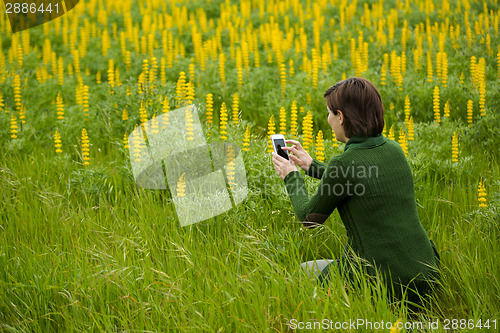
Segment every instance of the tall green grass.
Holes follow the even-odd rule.
[[[3,154],[0,167],[1,197],[0,250],[0,323],[2,330],[43,332],[54,331],[286,331],[292,328],[290,319],[304,322],[327,319],[341,322],[359,319],[373,322],[421,321],[452,319],[499,319],[500,290],[498,185],[500,172],[496,154],[475,154],[474,147],[462,144],[460,162],[450,163],[451,134],[458,126],[450,122],[440,125],[417,125],[419,140],[410,143],[409,159],[414,175],[420,220],[440,251],[442,261],[440,286],[431,297],[427,306],[410,315],[406,305],[387,301],[385,286],[364,281],[359,289],[348,290],[339,276],[334,277],[330,285],[323,288],[300,269],[299,264],[307,260],[338,257],[346,240],[345,232],[336,212],[322,227],[311,230],[302,228],[295,218],[283,184],[275,173],[265,148],[267,143],[256,138],[245,158],[249,184],[249,195],[245,202],[232,210],[207,221],[183,228],[179,226],[169,192],[138,189],[131,176],[127,157],[122,151],[110,148],[114,160],[101,156],[93,159],[91,168],[84,168],[73,160],[56,156],[46,148],[29,155],[14,153]],[[484,177],[488,192],[489,207],[479,208],[477,202],[478,174]],[[341,148],[326,148],[329,157],[340,152]],[[317,182],[311,180],[307,183],[312,192]],[[262,192],[263,184],[274,190]]]

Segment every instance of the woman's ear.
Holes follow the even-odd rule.
[[[342,111],[338,110],[337,109],[337,113],[339,114],[339,120],[340,124],[342,124],[344,120],[344,117]]]

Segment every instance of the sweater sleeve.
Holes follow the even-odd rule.
[[[326,164],[317,160],[318,159],[313,158],[313,160],[309,168],[306,172],[306,175],[319,179],[321,179],[324,172],[326,168]]]
[[[340,166],[333,164],[329,165],[324,170],[320,184],[313,195],[309,196],[304,180],[300,172],[296,171],[291,172],[285,177],[284,181],[295,212],[298,218],[306,226],[313,226],[319,223],[323,223],[334,210],[347,196],[346,186],[348,182],[345,178],[339,177],[334,170]]]

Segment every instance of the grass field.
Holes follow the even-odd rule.
[[[499,1],[438,0],[374,1],[266,1],[260,0],[128,1],[81,1],[71,12],[47,24],[12,34],[6,14],[0,15],[0,254],[0,332],[105,331],[257,331],[287,331],[316,322],[349,323],[342,331],[390,331],[391,324],[401,319],[408,332],[497,332],[500,328],[500,114],[500,86]],[[363,282],[358,290],[347,290],[339,276],[323,289],[298,266],[306,260],[339,257],[348,236],[336,211],[319,229],[304,229],[297,220],[283,184],[271,164],[268,137],[274,132],[299,139],[313,155],[329,158],[343,151],[343,144],[336,141],[326,121],[326,107],[322,97],[325,90],[344,77],[365,76],[377,85],[384,101],[386,126],[383,133],[407,148],[407,157],[413,172],[419,216],[424,227],[440,252],[442,265],[440,286],[425,308],[410,316],[407,306],[386,301],[385,286]],[[126,138],[138,126],[187,104],[196,104],[208,142],[232,141],[242,147],[249,192],[244,202],[219,216],[181,228],[170,191],[139,188],[135,182]],[[319,181],[306,180],[311,194]],[[220,115],[226,106],[229,120]]]

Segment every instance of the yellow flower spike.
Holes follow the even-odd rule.
[[[213,94],[210,93],[206,95],[206,115],[207,127],[211,127],[213,123],[213,110],[214,112],[213,105]]]
[[[90,149],[89,138],[87,132],[85,128],[83,128],[82,132],[81,141],[82,157],[83,161],[83,165],[85,166],[89,165],[90,155]]]
[[[316,88],[318,83],[319,63],[318,55],[316,49],[313,49],[312,52],[312,86],[314,90]]]
[[[500,50],[497,54],[497,76],[500,81]]]
[[[413,117],[411,116],[408,123],[408,141],[413,141],[415,139],[414,134],[414,128]]]
[[[57,119],[59,120],[63,120],[64,118],[64,103],[62,98],[61,93],[58,93],[56,100],[56,109]]]
[[[124,108],[122,114],[122,119],[123,121],[127,121],[129,118],[128,112],[126,108]]]
[[[150,88],[153,89],[154,89],[154,85],[157,77],[158,64],[157,59],[156,57],[152,57],[151,62],[151,68],[150,68],[148,80]]]
[[[239,121],[239,96],[237,92],[235,92],[233,96],[232,109],[232,120],[234,125],[238,125]]]
[[[390,130],[389,128],[388,139],[395,140],[395,132],[394,125],[391,125]]]
[[[320,130],[319,130],[316,137],[316,159],[319,161],[324,162],[325,158],[324,149],[324,143],[323,132]]]
[[[166,125],[170,124],[169,123],[169,115],[170,107],[169,100],[167,96],[166,95],[161,103],[162,105],[163,118],[162,116],[162,128],[165,129],[166,129]]]
[[[446,101],[444,108],[443,116],[447,118],[450,118],[450,105],[449,101]]]
[[[281,107],[279,112],[280,126],[280,133],[284,135],[286,135],[287,131],[287,120],[286,109],[283,107]]]
[[[404,128],[400,128],[399,135],[399,139],[398,141],[406,157],[408,156],[408,145],[407,136],[403,129]]]
[[[405,119],[405,123],[407,123],[409,122],[411,109],[410,106],[410,100],[408,95],[405,96],[404,109]]]
[[[274,115],[272,115],[268,123],[268,129],[267,133],[268,137],[268,150],[266,150],[270,153],[273,152],[273,148],[271,140],[271,135],[275,134],[276,128],[274,119]]]
[[[382,64],[381,71],[381,85],[384,86],[386,85],[386,81],[387,69],[385,66],[385,64]]]
[[[185,105],[192,105],[193,102],[195,98],[195,91],[194,87],[193,82],[190,81],[185,84]]]
[[[194,127],[193,125],[194,121],[192,113],[192,105],[188,105],[185,110],[185,116],[186,132],[187,136],[186,137],[188,141],[193,141],[194,139]]]
[[[160,63],[160,80],[162,85],[165,85],[166,81],[166,59],[163,57],[162,56]]]
[[[179,179],[177,183],[177,187],[176,192],[177,196],[182,198],[186,196],[185,190],[186,188],[186,180],[185,173],[183,173]]]
[[[179,77],[177,81],[176,90],[176,94],[177,106],[182,107],[184,104],[186,93],[185,89],[186,85],[186,76],[184,71],[179,72]]]
[[[308,111],[306,115],[303,120],[302,126],[303,134],[303,142],[302,146],[307,150],[313,147],[313,117],[311,111]]]
[[[227,108],[225,103],[224,101],[221,105],[220,111],[219,122],[220,136],[221,140],[226,141],[228,137],[227,136],[228,113]]]
[[[219,58],[219,72],[221,81],[224,86],[226,80],[225,69],[225,63],[226,59],[224,53],[220,53]]]
[[[10,125],[11,131],[11,138],[13,139],[17,138],[18,129],[16,117],[14,111],[11,116],[10,122],[11,126]]]
[[[297,108],[297,104],[296,100],[293,100],[291,107],[291,135],[294,140],[297,136],[298,125],[297,118],[297,112],[298,112]]]
[[[434,118],[437,124],[438,122],[438,125],[441,121],[440,108],[440,96],[439,87],[437,86],[435,86],[433,92],[433,104]]]
[[[486,88],[485,86],[486,84],[484,80],[481,80],[479,84],[479,108],[480,116],[482,116],[482,117],[486,115],[485,108],[485,102]]]
[[[442,55],[442,60],[441,58],[442,64],[441,80],[443,87],[445,87],[446,89],[448,82],[448,57],[446,52],[443,52]]]
[[[471,127],[473,122],[473,102],[472,100],[468,100],[467,105],[467,116],[468,126]]]
[[[141,124],[143,124],[148,121],[148,116],[146,108],[144,101],[141,101],[141,104],[139,110],[140,120]]]
[[[241,91],[243,83],[243,66],[242,53],[240,48],[239,47],[236,51],[236,61],[237,81],[237,87],[238,91]]]
[[[432,61],[432,57],[430,52],[427,52],[427,81],[429,82],[433,82],[433,70]]]
[[[244,134],[243,143],[243,151],[249,151],[250,143],[250,126],[247,126]]]
[[[228,189],[232,191],[235,183],[235,171],[236,167],[235,160],[235,154],[234,149],[232,145],[228,145],[227,147],[226,158],[226,166],[227,172],[226,172],[228,183]]]
[[[459,153],[458,146],[458,136],[457,131],[455,131],[452,138],[452,162],[458,162],[458,157]]]
[[[285,97],[286,87],[287,75],[286,70],[286,66],[284,63],[280,62],[279,65],[279,72],[281,91],[281,96],[283,100]]]
[[[101,72],[99,71],[97,71],[96,76],[96,84],[101,84]]]
[[[25,118],[26,110],[26,106],[24,105],[22,105],[20,110],[19,113],[19,119],[21,123],[21,124],[25,124],[26,122]]]
[[[14,91],[14,99],[17,112],[18,111],[20,111],[22,105],[21,98],[21,79],[19,75],[15,73],[14,77],[14,81],[13,85]]]
[[[335,148],[339,146],[339,142],[336,138],[334,131],[332,129],[332,147],[334,147]]]
[[[5,108],[5,105],[3,95],[1,91],[0,92],[0,113],[3,109],[5,113],[8,113],[9,112],[7,108]]]
[[[470,60],[470,72],[472,84],[475,86],[477,85],[477,68],[476,57],[474,56],[472,56]]]
[[[60,135],[58,130],[56,129],[54,136],[54,142],[55,150],[56,154],[59,154],[63,152],[61,148],[62,148],[61,136]]]
[[[487,207],[487,201],[486,197],[487,195],[486,190],[484,184],[483,178],[481,177],[478,187],[478,197],[479,207],[483,207],[481,208]]]
[[[108,62],[108,69],[107,73],[108,77],[107,80],[110,87],[109,93],[112,94],[114,94],[114,90],[113,89],[115,85],[115,79],[114,64],[114,60],[112,59],[111,58]]]
[[[59,57],[57,65],[58,79],[58,83],[61,87],[64,83],[64,59],[61,57]]]

